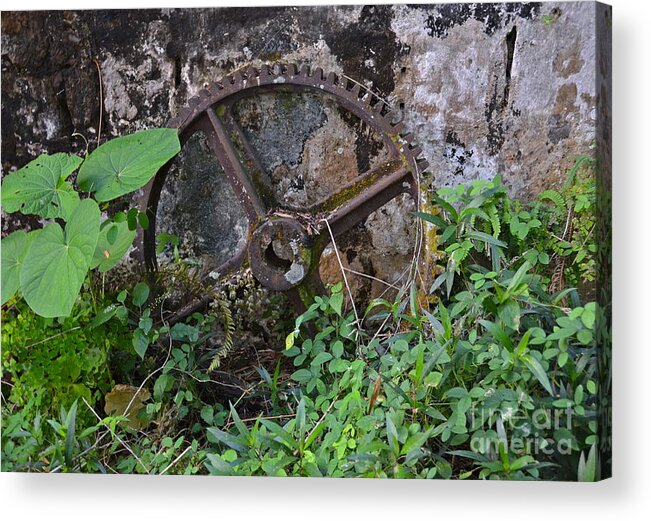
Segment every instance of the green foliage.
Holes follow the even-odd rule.
[[[594,259],[596,251],[594,235],[595,219],[595,196],[594,161],[586,157],[579,157],[570,171],[561,190],[544,190],[535,201],[526,204],[506,197],[507,189],[498,175],[491,181],[477,180],[466,187],[442,188],[432,200],[442,209],[438,215],[418,213],[418,216],[435,225],[440,232],[439,243],[444,249],[447,267],[434,283],[433,291],[444,286],[448,297],[452,291],[456,276],[470,277],[476,266],[486,267],[497,273],[503,267],[517,267],[527,261],[541,277],[541,285],[545,290],[550,283],[554,292],[567,287],[578,287],[583,291],[591,291],[586,286],[595,280],[596,272]]]
[[[105,393],[111,388],[112,380],[107,364],[110,352],[119,350],[129,342],[127,332],[116,324],[104,327],[92,327],[94,306],[86,292],[77,312],[71,316],[64,319],[43,318],[37,315],[21,301],[16,302],[14,308],[3,310],[2,323],[2,362],[3,382],[10,384],[7,394],[3,387],[3,413],[19,409],[27,422],[32,422],[39,414],[45,416],[56,415],[61,406],[68,408],[75,399],[85,398],[91,405],[101,402]],[[87,417],[87,410],[82,416]]]
[[[588,291],[574,283],[591,274],[594,257],[590,224],[595,201],[589,161],[581,160],[562,188],[544,193],[532,204],[511,200],[500,178],[439,191],[434,200],[441,213],[417,215],[437,227],[445,267],[423,297],[413,282],[402,288],[394,300],[374,299],[357,321],[340,284],[313,302],[288,330],[283,354],[265,369],[258,352],[255,357],[257,382],[246,387],[224,381],[217,365],[232,351],[234,324],[226,298],[219,298],[206,314],[195,313],[184,322],[169,327],[157,312],[176,289],[165,283],[165,295],[142,281],[122,291],[90,321],[91,314],[71,333],[92,337],[69,343],[52,339],[42,344],[63,353],[36,363],[37,349],[26,349],[20,339],[45,326],[22,302],[12,310],[26,314],[18,320],[4,321],[3,335],[13,334],[14,356],[2,367],[22,382],[12,388],[12,408],[3,411],[3,469],[242,475],[528,480],[532,479],[595,480],[599,477],[597,412],[600,390],[595,337],[597,318],[603,314]],[[99,365],[113,375],[93,375],[104,387],[74,394],[67,375],[51,391],[32,392],[51,378],[38,366],[68,368],[65,349],[79,353],[78,346],[126,329],[118,354],[110,342]],[[150,395],[137,416],[143,427],[136,431],[119,416],[97,420],[85,402],[96,409],[113,380],[145,388]],[[99,231],[103,247],[118,243],[120,234],[134,231],[140,216],[133,211],[116,218]],[[188,265],[177,256],[168,280],[192,282]],[[554,286],[559,259],[564,259],[563,289]],[[20,256],[9,250],[10,270],[21,264]],[[159,244],[177,246],[172,237],[161,237]],[[22,323],[21,336],[11,332]],[[96,245],[93,263],[100,260]]]
[[[34,214],[44,218],[56,218],[67,219],[79,201],[79,196],[67,179],[79,166],[83,160],[78,157],[62,153],[58,153],[51,156],[44,154],[40,156],[21,169],[5,178],[2,184],[2,207],[6,212],[11,213],[19,211],[24,214]]]
[[[78,184],[82,190],[94,192],[97,201],[107,201],[141,188],[152,178],[161,166],[179,152],[180,146],[176,129],[155,129],[111,140],[99,147],[85,159],[65,154],[43,155],[19,170],[5,177],[2,184],[2,206],[5,211],[37,215],[46,219],[58,219],[66,223],[51,222],[42,229],[27,233],[20,231],[2,239],[2,250],[8,249],[2,260],[2,304],[6,302],[19,291],[35,312],[46,317],[69,316],[89,269],[98,267],[102,273],[115,266],[129,248],[135,236],[135,218],[144,227],[148,225],[146,216],[135,210],[101,222],[100,211],[96,201],[90,198],[82,201],[67,178],[79,167]]]
[[[147,183],[163,165],[180,151],[180,145],[176,129],[167,129],[163,128],[143,131],[107,142],[94,151],[81,166],[78,177],[78,184],[81,190],[94,192],[96,200],[102,202],[111,200],[139,189]]]
[[[85,199],[78,204],[64,230],[58,223],[54,222],[37,231],[36,237],[30,242],[20,269],[20,285],[25,301],[37,314],[46,317],[68,316],[76,300],[89,268],[94,253],[99,231],[100,212],[96,202],[90,199]]]
[[[100,228],[98,239],[93,258],[90,265],[91,269],[98,268],[99,272],[103,273],[108,271],[117,265],[127,252],[131,246],[136,235],[136,230],[130,228],[125,214],[117,214],[124,215],[126,220],[115,220],[121,218],[116,216],[103,222]]]
[[[482,287],[456,295],[450,309],[440,303],[433,313],[424,311],[422,316],[404,316],[410,326],[393,335],[364,335],[360,346],[355,339],[354,314],[340,314],[341,288],[337,286],[329,297],[317,297],[314,304],[296,320],[296,329],[289,333],[286,352],[296,368],[291,377],[295,385],[287,387],[285,407],[273,410],[272,414],[294,417],[285,424],[259,417],[251,426],[235,423],[236,433],[215,429],[209,430],[209,438],[224,447],[225,452],[208,455],[207,468],[213,474],[465,478],[477,471],[477,478],[540,479],[552,467],[560,478],[576,479],[575,470],[580,450],[594,443],[596,404],[594,348],[590,340],[594,317],[594,303],[565,313],[540,291],[527,263],[517,272],[505,270],[488,278]],[[312,320],[316,335],[303,336],[301,327]],[[400,316],[399,305],[391,312]]]
[[[23,231],[19,230],[2,240],[1,264],[2,270],[2,304],[8,301],[18,290],[20,285],[19,278],[21,268],[31,241],[35,236],[35,234],[29,234]]]

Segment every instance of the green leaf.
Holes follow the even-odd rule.
[[[415,434],[408,438],[401,450],[401,454],[404,455],[411,453],[415,450],[419,449],[425,444],[429,437],[433,428],[425,432],[420,432]]]
[[[317,354],[315,358],[311,361],[311,366],[320,366],[333,358],[332,354],[331,354],[327,352],[322,352],[318,354]]]
[[[211,425],[212,425],[214,416],[214,410],[212,406],[207,404],[202,407],[202,408],[200,412],[200,415],[202,419],[206,424]]]
[[[549,393],[549,394],[553,396],[553,391],[549,380],[540,362],[530,354],[523,355],[521,358],[525,363],[531,372],[538,380]]]
[[[132,344],[137,354],[143,359],[148,348],[150,343],[150,341],[148,337],[142,329],[135,329],[132,339]]]
[[[265,427],[278,438],[284,442],[287,446],[293,449],[298,448],[298,443],[296,439],[286,430],[275,422],[261,418],[260,423]],[[292,425],[288,423],[287,425]]]
[[[91,328],[97,327],[102,324],[106,322],[116,315],[117,311],[121,307],[116,304],[110,304],[110,305],[100,310],[90,324]]]
[[[31,242],[35,236],[35,232],[29,233],[19,230],[2,239],[0,248],[1,252],[1,283],[2,305],[6,302],[17,292],[20,287],[20,280],[19,276],[21,268]]]
[[[342,312],[343,298],[344,298],[342,293],[338,292],[332,294],[329,300],[330,305],[337,315],[341,316]]]
[[[75,435],[75,428],[77,409],[77,400],[75,400],[67,414],[66,419],[66,428],[65,449],[64,454],[66,465],[70,471],[72,469],[73,461],[73,455]]]
[[[509,350],[513,350],[513,344],[510,338],[502,328],[497,324],[493,322],[486,320],[479,320],[479,322],[491,335],[494,339]]]
[[[287,336],[285,340],[285,349],[287,350],[291,349],[294,345],[295,341],[296,333],[295,331],[291,331]]]
[[[529,340],[530,337],[535,330],[532,328],[527,330],[520,341],[516,349],[516,356],[520,357],[524,354],[528,346]]]
[[[500,247],[505,248],[507,247],[507,244],[497,239],[491,235],[482,232],[476,231],[471,231],[466,234],[466,238],[477,240]]]
[[[87,273],[97,243],[99,231],[100,212],[96,203],[89,198],[80,203],[72,214],[64,232],[58,223],[51,223],[38,233],[27,251],[20,274],[20,283],[23,295],[27,303],[37,314],[47,317],[69,316]]]
[[[392,450],[397,456],[400,452],[397,429],[396,428],[388,413],[385,415],[386,421],[386,428],[388,443]]]
[[[140,282],[133,288],[133,293],[132,300],[134,305],[140,307],[147,301],[150,292],[149,287],[146,283]]]
[[[344,349],[343,342],[340,340],[336,340],[331,346],[331,350],[332,354],[334,357],[339,358],[343,355]]]
[[[455,222],[458,221],[459,217],[457,212],[452,205],[443,199],[437,196],[432,196],[432,201],[437,205],[447,212],[451,220]]]
[[[577,477],[579,482],[592,482],[597,481],[597,459],[596,446],[594,443],[590,449],[588,454],[587,461],[582,451],[581,453],[578,466]]]
[[[83,161],[80,157],[63,153],[51,155],[44,154],[17,171],[5,177],[2,183],[2,205],[4,210],[9,213],[19,211],[25,214],[35,214],[45,218],[60,218],[67,220],[79,201],[79,197],[70,184],[66,180],[69,175],[76,170]]]
[[[508,301],[500,305],[498,309],[498,315],[500,319],[504,324],[506,326],[512,329],[517,330],[519,329],[520,321],[520,307],[518,303],[514,300],[508,300]]]
[[[206,430],[211,434],[218,440],[228,446],[239,452],[246,451],[247,447],[243,444],[239,438],[233,435],[223,431],[215,427],[211,427]]]
[[[149,226],[149,219],[146,213],[147,212],[139,212],[138,215],[138,221],[140,225],[143,230],[147,230]]]
[[[316,427],[315,426],[307,438],[305,442],[305,449],[308,449],[310,446],[316,439],[326,426],[326,423],[322,421],[323,422],[319,423]]]
[[[233,469],[230,464],[226,461],[220,456],[216,454],[212,454],[208,453],[206,456],[209,462],[205,462],[206,466],[212,475],[225,476],[229,476],[233,474]]]
[[[414,216],[422,219],[436,226],[440,229],[445,229],[448,225],[440,216],[422,212],[411,212]]]
[[[531,264],[526,260],[522,265],[517,271],[512,278],[509,283],[504,297],[512,295],[523,282],[528,271],[531,267]]]
[[[250,434],[249,430],[239,416],[235,408],[231,403],[230,408],[230,413],[234,423],[242,438],[243,439],[247,439]]]
[[[124,221],[119,223],[111,222],[104,226],[100,232],[93,259],[90,266],[91,269],[98,267],[99,271],[103,273],[110,270],[119,263],[131,246],[137,232],[129,230],[128,222]]]
[[[142,131],[130,135],[117,138],[107,142],[96,149],[82,165],[77,180],[79,186],[82,190],[95,192],[95,196],[98,201],[108,201],[134,191],[144,186],[157,172],[162,166],[180,151],[180,146],[177,129],[162,128]]]
[[[296,416],[296,423],[298,431],[299,436],[301,439],[304,437],[306,425],[306,419],[305,402],[302,397],[297,407]]]
[[[312,379],[313,376],[310,370],[306,369],[300,369],[293,373],[292,372],[291,379],[292,379],[300,383],[305,383]]]

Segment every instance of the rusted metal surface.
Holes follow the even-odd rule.
[[[247,261],[256,279],[269,289],[287,292],[298,311],[304,309],[305,297],[323,291],[318,268],[321,255],[326,245],[331,241],[330,232],[336,237],[363,220],[380,207],[401,194],[408,193],[417,201],[419,175],[428,167],[427,162],[420,157],[421,149],[414,145],[412,135],[402,133],[403,127],[383,100],[354,81],[330,73],[326,77],[321,69],[310,70],[307,66],[277,64],[237,72],[201,91],[177,117],[168,122],[168,127],[178,127],[182,145],[197,131],[205,132],[212,151],[219,161],[230,184],[249,220],[249,243],[229,261],[212,272],[213,280],[238,269]],[[389,153],[389,160],[377,168],[361,175],[335,192],[307,208],[297,208],[285,203],[281,206],[274,196],[272,181],[263,169],[244,133],[233,117],[233,104],[245,97],[280,92],[296,93],[311,91],[333,99],[336,103],[357,116],[380,135]],[[156,209],[170,164],[162,168],[144,190],[140,207],[149,215],[150,225],[141,237],[143,257],[149,267],[155,270]],[[205,302],[197,300],[195,309]],[[192,303],[186,309],[192,310]]]

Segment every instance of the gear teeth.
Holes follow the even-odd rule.
[[[423,158],[420,158],[416,159],[416,164],[419,172],[422,173],[426,171],[429,166],[429,162],[425,159]]]
[[[385,127],[389,129],[389,132],[395,134],[399,133],[399,129],[396,128],[400,125],[400,121],[396,121],[394,124],[394,120],[397,114],[391,109],[391,107],[386,106],[386,112],[382,116],[385,123]]]
[[[412,133],[408,133],[406,134],[401,134],[401,136],[400,136],[402,140],[406,145],[410,145],[413,143],[414,139],[414,137]]]
[[[362,100],[367,110],[371,110],[375,105],[373,102],[377,103],[379,102],[377,97],[372,91],[368,90],[367,89],[362,99]]]
[[[223,90],[223,85],[217,82],[214,82],[210,84],[209,89],[212,95],[216,95],[215,96],[219,94],[219,92]]]
[[[312,74],[311,77],[319,81],[323,81],[324,79],[323,71],[322,68],[319,67],[315,69]]]
[[[192,113],[193,111],[188,107],[184,107],[186,108],[182,109],[178,116],[179,122],[180,120],[180,125],[183,124]]]
[[[297,76],[298,74],[296,65],[292,63],[287,65],[287,74],[292,77]]]
[[[265,64],[261,66],[259,75],[262,81],[266,78],[271,75],[271,70],[269,66],[270,65]]]
[[[243,83],[243,79],[242,72],[238,70],[233,73],[232,77],[231,84],[239,84]]]
[[[352,97],[355,101],[359,100],[360,96],[361,87],[359,84],[355,83],[350,92]]]
[[[310,75],[310,68],[307,64],[303,64],[300,68],[299,75],[305,78],[308,78]]]
[[[327,77],[326,79],[326,83],[330,85],[334,86],[337,80],[337,77],[334,72],[330,72]]]
[[[378,101],[374,104],[376,105],[371,106],[371,110],[376,116],[380,116],[382,111],[384,107],[384,103],[383,101],[378,99]]]
[[[422,148],[419,144],[415,146],[410,146],[409,148],[409,152],[412,157],[417,158],[422,152]]]
[[[246,72],[247,79],[250,81],[254,81],[258,78],[260,74],[259,70],[255,67],[250,67]]]
[[[199,96],[201,99],[203,101],[209,98],[210,97],[210,93],[208,90],[204,89],[203,89],[199,91]]]
[[[199,97],[197,96],[193,97],[188,100],[188,106],[193,109],[200,105],[201,101]]]

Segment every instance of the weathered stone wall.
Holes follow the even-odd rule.
[[[595,5],[590,2],[559,3],[471,4],[285,8],[50,12],[44,13],[2,13],[2,169],[22,165],[40,151],[66,150],[81,145],[81,138],[71,136],[76,131],[92,142],[99,123],[99,87],[95,59],[101,69],[104,91],[104,136],[161,125],[207,82],[216,79],[246,63],[279,60],[309,63],[368,82],[403,108],[406,122],[424,148],[437,183],[453,183],[502,172],[517,191],[531,191],[558,180],[559,174],[577,153],[587,152],[594,138],[595,58]]]
[[[375,88],[399,111],[429,162],[434,186],[455,184],[502,173],[515,195],[530,196],[561,181],[576,155],[590,153],[595,137],[595,4],[591,2],[561,3],[465,4],[325,7],[258,8],[2,13],[2,172],[24,165],[40,152],[80,150],[98,138],[101,99],[101,138],[164,125],[203,87],[239,67],[277,61],[303,63],[344,74]],[[321,192],[367,170],[383,158],[379,140],[346,116],[305,96],[288,104],[281,99],[263,100],[238,106],[238,113],[264,165],[270,172],[281,198],[293,203],[309,203]],[[201,189],[210,192],[206,197],[220,198],[221,189],[195,179],[185,184],[182,171],[162,200],[169,219],[166,226],[211,253],[219,231],[238,229],[242,219],[224,222],[209,205],[194,199]],[[351,267],[391,279],[409,254],[409,225],[402,204],[385,207],[370,218],[363,235],[379,252],[381,260],[348,255]],[[198,223],[212,222],[212,236],[192,236],[185,233]],[[232,246],[242,240],[242,235],[231,235],[226,242]],[[209,163],[194,159],[199,171]],[[3,232],[16,221],[5,220]]]

